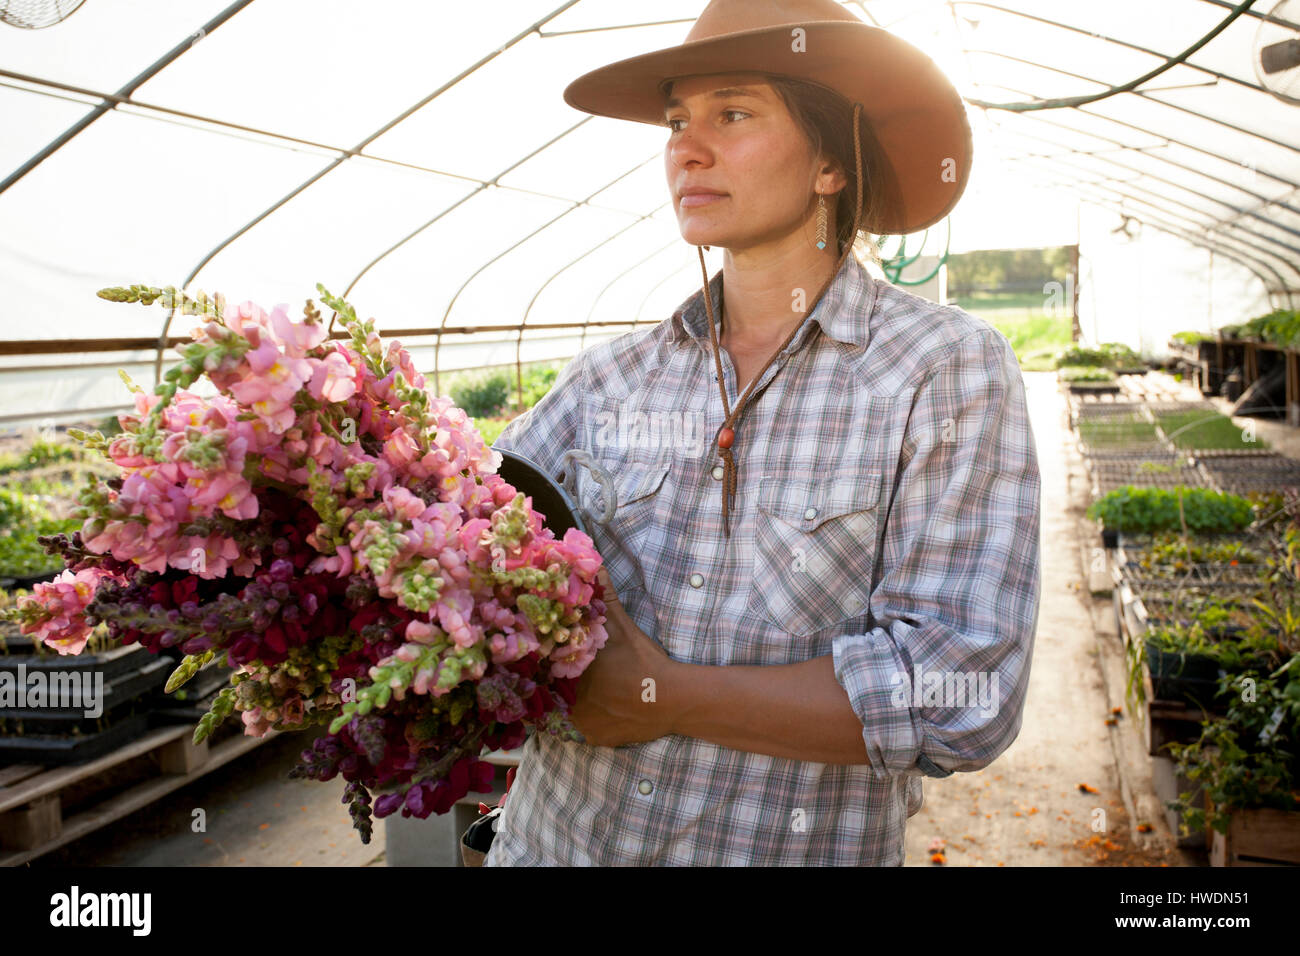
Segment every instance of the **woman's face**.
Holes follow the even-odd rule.
[[[795,233],[803,234],[814,211],[817,168],[810,144],[776,92],[757,74],[726,74],[683,78],[674,82],[667,97],[664,118],[670,132],[665,151],[666,174],[682,236],[688,243],[723,247],[735,251],[777,242]],[[691,197],[682,193],[699,187],[715,194]]]

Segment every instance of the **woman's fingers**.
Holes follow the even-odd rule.
[[[607,605],[612,605],[619,604],[619,600],[617,595],[609,578],[606,568],[602,565],[598,570],[598,580],[601,584],[604,590],[603,599]]]
[[[606,605],[606,618],[615,620],[621,624],[630,621],[629,617],[610,581],[605,567],[603,565],[598,571],[598,580],[604,588],[603,600]]]

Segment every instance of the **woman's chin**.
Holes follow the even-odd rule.
[[[681,230],[682,237],[688,244],[698,246],[723,247],[727,245],[727,236],[715,229],[703,229],[686,227]]]

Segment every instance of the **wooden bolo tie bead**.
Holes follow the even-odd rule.
[[[720,430],[717,439],[717,444],[720,448],[727,449],[731,447],[734,441],[734,431],[729,427],[725,427]]]

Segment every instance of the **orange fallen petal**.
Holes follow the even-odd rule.
[[[935,864],[943,864],[947,861],[942,853],[935,853],[930,856],[930,861]]]
[[[1082,792],[1092,793],[1094,794],[1098,792],[1096,788],[1086,783],[1078,783],[1078,789]]]
[[[1150,832],[1155,828],[1149,823],[1140,823],[1137,827],[1138,831],[1144,833]]]
[[[264,830],[269,828],[270,824],[268,823],[263,823],[259,825],[259,830]]]

